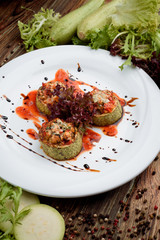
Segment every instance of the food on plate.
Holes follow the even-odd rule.
[[[49,122],[46,122],[42,124],[42,126],[39,131],[39,139],[42,146],[43,151],[49,156],[57,160],[62,160],[71,159],[78,155],[82,148],[82,135],[78,130],[72,123],[68,123],[63,120],[56,118]]]
[[[113,91],[105,90],[94,89],[91,93],[94,103],[96,103],[96,112],[94,116],[93,117],[93,124],[100,126],[110,125],[118,121],[122,116],[122,108],[120,103],[118,99]]]
[[[58,97],[55,92],[55,94],[54,95],[54,91],[57,85],[57,87],[64,87],[65,87],[64,84],[58,81],[51,81],[47,83],[43,83],[41,87],[38,89],[36,97],[36,105],[40,112],[45,113],[43,114],[50,115],[51,113],[51,112],[48,106],[48,105],[53,104],[56,100],[57,102]]]
[[[62,240],[64,236],[65,228],[65,223],[63,218],[57,210],[50,206],[43,204],[34,204],[22,209],[25,210],[29,210],[29,211],[28,215],[23,218],[19,220],[20,224],[18,222],[15,226],[14,231],[15,238],[18,240],[45,240],[43,239],[50,240]]]

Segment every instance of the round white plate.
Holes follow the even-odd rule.
[[[75,197],[86,196],[101,193],[117,187],[127,182],[135,177],[139,174],[151,163],[158,153],[160,149],[160,109],[158,105],[160,101],[160,92],[157,86],[147,74],[139,69],[131,67],[126,67],[122,72],[119,67],[124,62],[118,57],[112,57],[106,50],[93,50],[88,47],[78,46],[57,46],[38,50],[25,54],[9,62],[0,69],[0,115],[7,116],[9,120],[0,119],[0,124],[7,127],[4,130],[0,129],[0,176],[12,184],[17,185],[28,191],[45,196],[60,197]],[[32,152],[34,151],[45,156],[38,141],[33,140],[29,138],[25,131],[30,128],[35,128],[33,121],[26,121],[17,116],[14,112],[16,107],[22,105],[22,100],[21,93],[26,95],[30,91],[38,88],[44,81],[45,76],[49,80],[54,79],[56,71],[61,68],[72,74],[74,78],[96,86],[101,89],[107,89],[112,90],[127,101],[134,98],[139,98],[133,102],[136,106],[133,107],[125,106],[123,119],[118,126],[118,133],[116,137],[105,136],[99,128],[93,129],[102,135],[100,143],[96,143],[92,150],[81,154],[76,161],[64,161],[59,163],[67,167],[65,168]],[[99,172],[93,172],[85,170],[84,164],[88,164],[91,169],[101,170]],[[103,159],[105,157],[117,160],[110,162]],[[80,64],[82,71],[77,72],[78,64]],[[7,134],[13,136],[13,139],[6,138]],[[30,146],[23,138],[32,143]],[[12,102],[6,101],[7,96]],[[79,167],[83,169],[82,171],[77,171]],[[17,144],[16,140],[22,144]],[[27,148],[33,149],[31,152]]]

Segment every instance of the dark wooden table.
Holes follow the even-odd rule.
[[[65,239],[125,239],[160,239],[160,153],[148,168],[136,178],[122,186],[109,192],[94,196],[73,199],[58,199],[54,198],[40,197],[41,202],[48,204],[58,209],[65,219],[66,227]],[[25,23],[31,18],[34,12],[38,12],[41,8],[52,8],[63,15],[80,6],[86,1],[83,0],[4,0],[0,0],[0,67],[9,61],[26,52],[22,43],[17,25],[17,21],[20,20]],[[31,11],[24,9],[26,8],[31,9]]]

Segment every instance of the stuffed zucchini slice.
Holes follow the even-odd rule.
[[[48,105],[50,105],[54,103],[56,101],[58,101],[58,97],[54,91],[57,85],[58,86],[59,84],[59,87],[65,87],[64,84],[58,81],[51,81],[47,83],[42,83],[42,86],[38,89],[36,97],[36,105],[40,112],[45,114],[45,115],[49,116],[51,113],[50,108],[49,110]]]
[[[116,122],[122,117],[122,108],[120,103],[118,99],[115,94],[112,91],[106,90],[93,89],[95,90],[91,91],[91,95],[92,95],[94,103],[96,103],[96,112],[94,116],[93,117],[93,124],[98,126],[102,126],[114,124]]]
[[[78,130],[72,123],[68,123],[58,118],[57,118],[53,120],[52,121],[43,123],[42,127],[39,131],[39,138],[43,151],[49,156],[57,160],[64,160],[71,159],[78,155],[82,148],[82,135]]]

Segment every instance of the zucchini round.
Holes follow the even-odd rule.
[[[98,114],[94,115],[93,119],[93,123],[98,126],[104,126],[113,124],[119,120],[122,116],[122,108],[119,102],[120,101],[117,101],[117,105],[114,110],[110,113]]]
[[[63,86],[64,87],[63,83],[56,81],[51,81],[47,83],[43,83],[41,87],[38,89],[36,97],[36,105],[40,112],[41,112],[48,116],[49,114],[50,116],[51,112],[49,108],[48,109],[48,104],[52,104],[56,101],[58,97],[54,94],[54,90],[57,85]]]
[[[78,155],[82,148],[82,135],[78,131],[76,127],[74,127],[72,123],[67,123],[57,118],[49,122],[43,124],[41,129],[39,131],[39,138],[43,151],[49,156],[57,160],[64,160],[71,159]]]
[[[97,104],[95,116],[94,114],[93,119],[93,124],[99,126],[104,126],[113,124],[119,120],[122,116],[122,108],[120,103],[118,99],[115,94],[111,91],[107,90],[100,90],[96,89],[91,92],[92,98],[93,96],[93,101]]]
[[[50,206],[43,204],[35,204],[27,207],[22,210],[26,210],[30,209],[30,211],[24,218],[20,220],[20,224],[16,224],[14,229],[14,233],[16,240],[62,240],[64,236],[65,228],[65,223],[63,218],[59,212],[57,210]]]

